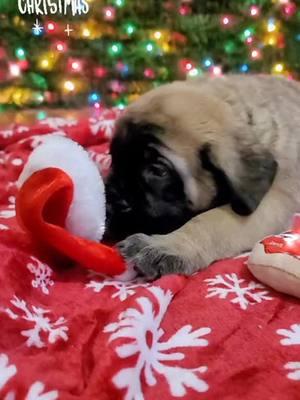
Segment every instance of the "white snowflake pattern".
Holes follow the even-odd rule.
[[[89,120],[90,124],[90,128],[93,135],[97,135],[100,131],[103,131],[106,138],[110,139],[113,135],[115,126],[115,119],[109,118],[104,115],[100,117],[99,118],[99,119],[94,118],[90,118]]]
[[[3,230],[8,230],[9,229],[8,226],[4,225],[5,224],[0,224],[0,231]]]
[[[60,339],[67,341],[68,339],[68,327],[65,325],[66,321],[63,317],[58,318],[55,322],[51,322],[50,318],[45,315],[50,313],[50,311],[34,306],[31,307],[32,311],[30,310],[25,301],[20,299],[15,295],[14,298],[11,302],[18,311],[22,311],[23,315],[20,316],[10,309],[6,307],[5,312],[13,319],[18,319],[20,318],[33,324],[33,328],[31,329],[21,331],[21,335],[28,338],[26,342],[27,346],[29,347],[33,346],[39,348],[45,347],[46,345],[41,336],[44,332],[48,337],[47,339],[49,343],[56,343]]]
[[[4,129],[6,130],[1,130],[0,132],[0,136],[5,139],[7,139],[13,136],[14,132],[13,129]]]
[[[300,345],[300,324],[294,324],[290,326],[290,329],[279,329],[275,332],[280,336],[284,336],[285,337],[280,340],[281,345],[285,346],[289,346]],[[291,371],[287,375],[288,379],[299,381],[300,381],[300,361],[290,361],[284,365],[284,368]]]
[[[300,362],[289,362],[284,365],[284,368],[291,371],[291,372],[288,373],[287,376],[289,379],[297,381],[300,381]]]
[[[23,164],[23,160],[20,158],[15,158],[11,160],[11,164],[15,166],[21,166]]]
[[[25,400],[54,400],[58,399],[58,391],[54,390],[50,392],[44,392],[45,388],[44,382],[36,381],[30,386],[26,396]],[[12,364],[9,364],[9,360],[6,354],[2,353],[0,356],[0,390],[2,390],[6,384],[12,377],[16,375],[18,371],[16,365]],[[16,400],[16,393],[13,391],[9,391],[11,392],[7,393],[3,400]]]
[[[46,125],[54,129],[59,129],[63,127],[69,127],[76,126],[78,122],[76,119],[68,119],[57,117],[48,117],[50,118],[46,118],[39,123]]]
[[[15,205],[15,198],[14,196],[10,196],[8,200],[10,204],[9,203],[8,208],[0,211],[0,217],[3,218],[7,219],[12,218],[16,216]]]
[[[205,281],[209,287],[208,290],[207,298],[217,296],[221,299],[226,299],[230,295],[235,295],[235,297],[231,298],[230,302],[234,303],[239,305],[242,310],[246,310],[248,306],[256,303],[260,303],[264,300],[272,300],[272,297],[267,295],[269,293],[263,285],[253,281],[245,282],[245,279],[238,278],[237,274],[233,273],[231,274],[226,274],[223,276],[219,274],[215,276],[215,278],[206,279]]]
[[[44,392],[45,388],[45,384],[39,381],[38,381],[33,384],[30,387],[26,397],[25,400],[54,400],[58,399],[58,391],[54,390],[50,392]]]
[[[118,281],[108,278],[100,282],[92,280],[87,284],[86,283],[86,288],[90,288],[96,293],[100,293],[104,288],[111,287],[117,290],[112,294],[111,298],[119,298],[120,301],[124,301],[130,296],[134,295],[136,293],[136,289],[141,287],[145,287],[150,286],[145,281],[141,279],[137,279],[131,282],[126,282]]]
[[[278,335],[285,336],[285,338],[281,339],[280,342],[283,346],[298,345],[300,345],[300,324],[294,324],[290,326],[290,329],[279,329],[276,331]]]
[[[26,144],[28,143],[32,149],[34,149],[38,146],[42,144],[44,140],[46,135],[31,135],[31,136],[20,140],[19,143],[22,144]],[[51,132],[51,136],[52,135],[66,136],[66,133],[64,131],[58,130],[59,131]]]
[[[48,295],[49,291],[48,286],[53,286],[54,284],[53,280],[51,279],[52,273],[52,269],[47,265],[41,262],[37,259],[31,256],[31,260],[34,262],[32,263],[28,263],[27,265],[27,269],[35,276],[35,280],[34,278],[31,283],[34,288],[40,288],[44,294]]]
[[[3,353],[1,354],[0,355],[0,390],[4,387],[7,382],[17,373],[17,369],[15,365],[11,364],[9,364],[9,359],[7,355]]]
[[[185,358],[185,353],[174,350],[178,348],[203,347],[208,346],[208,341],[203,337],[211,332],[211,328],[205,327],[194,330],[191,325],[185,325],[166,341],[162,340],[164,332],[160,325],[173,296],[171,291],[164,291],[158,287],[152,287],[148,289],[155,297],[158,303],[159,309],[155,311],[153,304],[148,297],[139,297],[136,301],[138,308],[129,308],[120,314],[117,322],[109,324],[104,328],[104,332],[110,333],[109,342],[120,338],[129,340],[128,343],[117,346],[114,350],[121,359],[128,358],[134,355],[138,356],[135,366],[120,370],[112,379],[118,389],[126,389],[124,400],[143,400],[142,375],[147,385],[154,386],[158,383],[156,374],[163,375],[167,382],[172,396],[183,397],[187,392],[187,387],[201,393],[208,390],[209,386],[199,375],[207,370],[207,366],[200,366],[196,368],[186,368],[179,366],[178,362]],[[165,364],[166,361],[176,361],[176,367]]]
[[[110,154],[106,153],[97,153],[93,151],[92,152],[90,149],[89,154],[91,158],[97,165],[100,171],[105,171],[109,170],[111,163],[111,158]]]
[[[29,127],[25,126],[18,126],[17,128],[17,132],[20,133],[28,132],[30,130]]]

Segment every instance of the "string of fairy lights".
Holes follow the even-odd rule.
[[[207,51],[205,57],[180,57],[185,53],[184,49],[189,46],[189,36],[177,30],[172,30],[167,25],[162,28],[158,26],[150,29],[141,27],[140,21],[134,19],[118,21],[119,10],[126,8],[128,0],[112,0],[111,4],[101,7],[101,22],[90,13],[87,19],[74,21],[51,18],[37,18],[32,22],[25,19],[20,15],[14,15],[13,22],[15,29],[31,35],[41,41],[46,40],[47,46],[43,45],[35,54],[26,45],[26,41],[14,48],[7,48],[4,40],[0,41],[0,108],[12,107],[21,108],[29,106],[54,105],[74,105],[80,99],[81,105],[85,103],[99,110],[106,101],[121,109],[148,89],[174,78],[170,72],[167,64],[161,61],[171,55],[176,78],[195,78],[206,72],[214,76],[220,76],[226,72],[223,64]],[[245,73],[252,72],[251,65],[264,60],[266,48],[276,49],[276,58],[270,66],[268,73],[285,76],[291,79],[296,78],[299,71],[290,70],[281,52],[286,47],[286,33],[282,26],[294,18],[300,18],[297,4],[289,0],[272,0],[274,14],[265,15],[261,6],[254,1],[243,13],[219,15],[219,27],[224,33],[233,30],[238,33],[236,38],[225,42],[225,53],[230,54],[237,41],[243,44],[248,58],[239,64],[236,72]],[[86,56],[84,52],[84,43],[92,44],[95,41],[105,53],[109,62],[105,63],[95,57],[91,57],[91,52]],[[126,56],[129,44],[143,61],[144,56],[147,62],[135,71]],[[177,10],[179,18],[187,18],[192,15],[192,0],[184,0],[179,3]],[[80,41],[83,55],[74,51]],[[295,40],[300,41],[300,28]],[[249,21],[249,25],[245,27],[244,20]],[[52,75],[52,83],[47,82]],[[90,4],[98,0],[89,0]]]

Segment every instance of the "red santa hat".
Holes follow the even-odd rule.
[[[48,135],[43,138],[43,143],[33,151],[19,178],[18,184],[20,189],[17,198],[16,207],[18,220],[21,225],[31,236],[36,241],[47,247],[54,252],[64,255],[87,268],[123,280],[128,280],[135,276],[134,268],[128,268],[121,256],[116,249],[100,243],[105,229],[105,194],[103,181],[96,166],[83,148],[73,141],[62,136]]]

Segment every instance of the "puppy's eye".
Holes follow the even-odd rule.
[[[164,178],[168,176],[169,170],[167,166],[163,163],[152,163],[154,164],[150,164],[147,168],[147,174],[154,177],[160,178]]]

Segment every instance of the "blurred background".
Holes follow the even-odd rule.
[[[176,79],[194,79],[206,73],[217,76],[230,72],[246,74],[253,73],[267,73],[286,76],[291,79],[298,79],[300,75],[300,0],[225,0],[221,1],[187,0],[88,0],[90,10],[88,14],[79,16],[39,15],[23,15],[18,11],[18,0],[0,0],[0,112],[29,108],[75,108],[88,106],[97,109],[107,106],[115,106],[121,109],[151,88]]]

